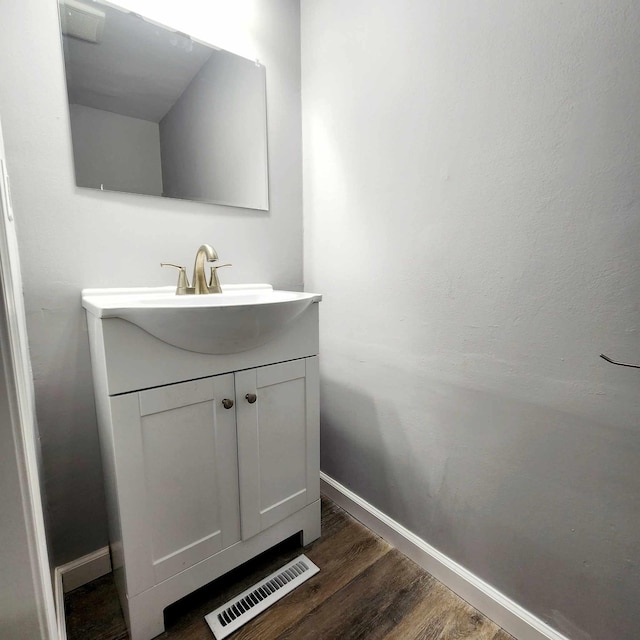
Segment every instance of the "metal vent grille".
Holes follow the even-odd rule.
[[[215,636],[216,640],[222,640],[308,579],[319,572],[319,568],[304,555],[301,555],[264,579],[240,594],[230,601],[206,615],[205,619]]]

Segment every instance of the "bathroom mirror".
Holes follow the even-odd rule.
[[[157,24],[124,9],[91,0],[59,0],[59,4],[76,182],[79,187],[185,199],[268,211],[267,129],[266,116],[266,72],[263,65],[197,41],[186,35]]]

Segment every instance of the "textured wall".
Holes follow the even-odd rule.
[[[267,67],[270,180],[270,209],[268,213],[126,194],[102,193],[75,188],[61,47],[55,2],[48,0],[2,2],[2,37],[0,41],[0,107],[19,238],[43,458],[44,482],[47,490],[55,564],[60,564],[106,545],[106,525],[86,326],[79,299],[82,287],[159,285],[174,283],[175,273],[160,269],[159,261],[191,264],[200,243],[211,242],[223,260],[234,264],[221,275],[222,283],[266,281],[281,287],[301,288],[302,275],[299,7],[295,0],[222,2],[129,0],[128,6],[161,22],[249,58],[258,58]]]
[[[613,367],[597,357],[601,351],[622,359],[640,361],[640,82],[640,6],[632,1],[584,3],[422,0],[302,0],[303,160],[305,214],[305,287],[324,293],[321,324],[322,468],[332,476],[574,640],[633,640],[640,628],[640,473],[639,371]]]

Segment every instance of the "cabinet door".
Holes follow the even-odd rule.
[[[120,432],[115,434],[115,440],[122,443],[119,455],[126,471],[119,489],[120,496],[129,494],[129,505],[121,512],[129,594],[140,588],[149,588],[240,540],[236,424],[235,407],[224,409],[222,399],[234,399],[234,376],[230,374],[152,389],[111,399],[113,403],[124,403],[120,411],[129,417],[125,420],[114,420]]]
[[[319,498],[319,428],[318,361],[316,356],[235,373],[236,387],[242,538],[247,539],[290,515]]]

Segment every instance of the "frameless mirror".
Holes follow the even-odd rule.
[[[199,42],[180,32],[161,26],[124,9],[91,0],[59,0],[61,30],[64,54],[76,182],[81,187],[185,199],[262,210],[268,210],[267,133],[266,117],[266,73],[263,65]]]

